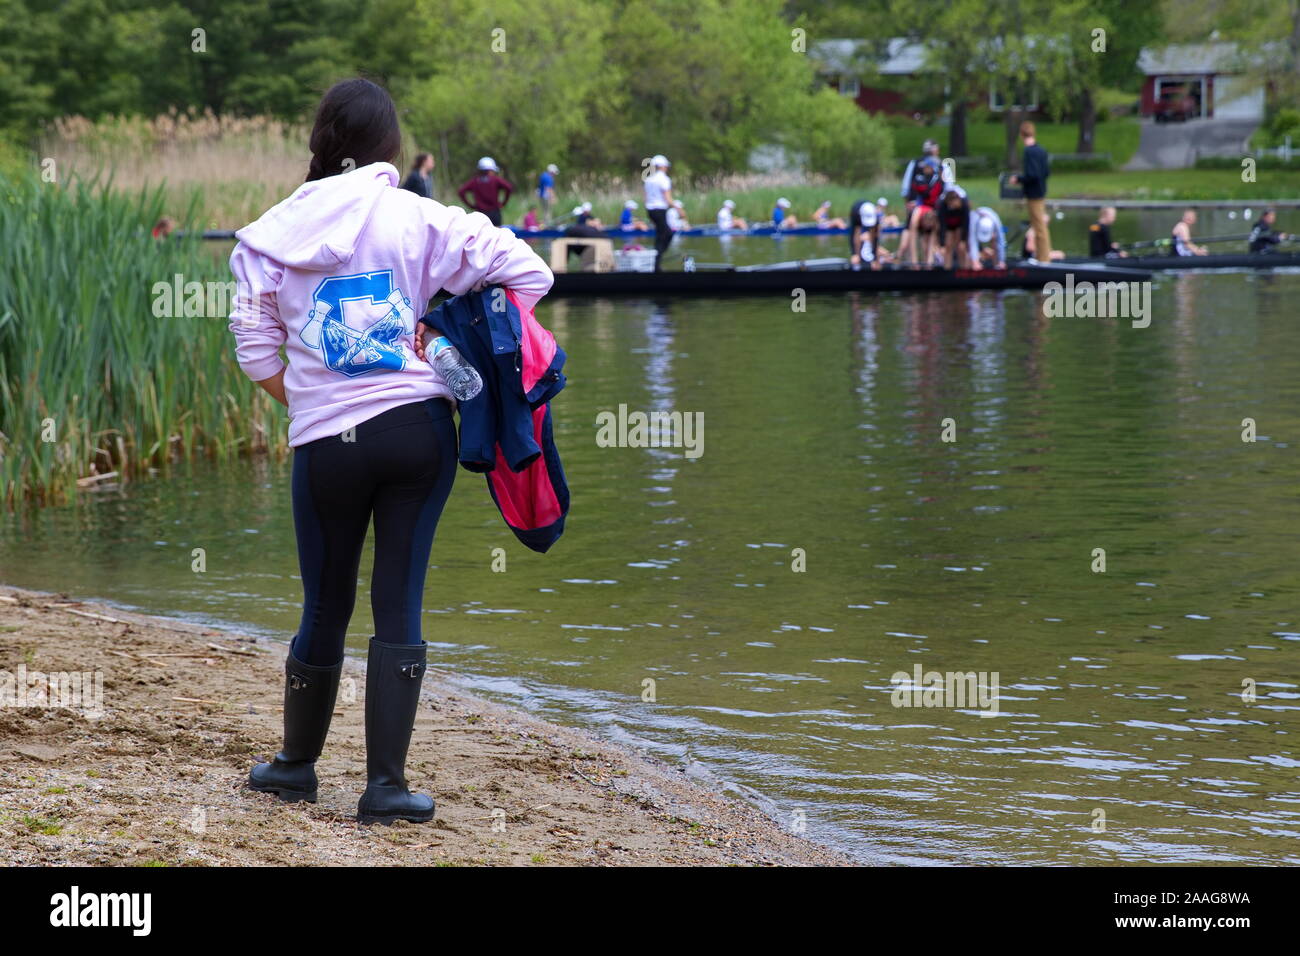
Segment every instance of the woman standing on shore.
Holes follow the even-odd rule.
[[[332,717],[364,539],[373,518],[376,542],[371,597],[376,633],[370,642],[365,701],[368,783],[357,810],[361,822],[427,821],[434,815],[433,799],[408,790],[404,770],[427,656],[420,625],[423,587],[436,524],[452,487],[458,457],[451,392],[416,339],[416,321],[440,288],[459,295],[483,283],[503,284],[530,306],[550,289],[552,273],[527,245],[480,214],[467,214],[398,188],[399,124],[388,92],[365,79],[352,79],[333,86],[320,102],[310,140],[312,157],[306,183],[239,233],[230,264],[241,292],[230,322],[242,370],[290,411],[289,444],[293,449],[292,502],[304,596],[302,619],[286,660],[283,748],[272,761],[252,768],[249,787],[291,801],[317,799],[316,769]]]

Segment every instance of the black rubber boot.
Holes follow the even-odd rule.
[[[314,766],[322,751],[333,714],[343,661],[331,667],[320,667],[306,664],[295,658],[291,647],[285,663],[286,680],[284,710],[284,746],[271,762],[254,765],[249,774],[249,787],[255,791],[276,793],[282,800],[316,802],[318,782]]]
[[[365,720],[368,785],[358,805],[357,819],[362,823],[392,824],[396,821],[427,822],[433,818],[435,806],[431,797],[408,791],[404,770],[426,665],[427,644],[411,645],[387,644],[371,639],[366,681]]]

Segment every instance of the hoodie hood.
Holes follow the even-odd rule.
[[[384,191],[399,185],[399,173],[390,163],[373,163],[350,172],[303,184],[290,196],[269,210],[259,219],[236,232],[236,238],[250,248],[286,266],[313,271],[329,271],[349,263]]]

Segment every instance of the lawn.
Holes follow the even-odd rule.
[[[1134,117],[1110,118],[1096,124],[1095,131],[1095,152],[1110,154],[1111,161],[1118,167],[1128,162],[1137,150],[1140,138],[1140,125]],[[895,156],[903,160],[920,155],[922,143],[929,137],[938,141],[945,156],[947,152],[951,132],[947,125],[924,126],[907,124],[893,126]],[[1001,169],[1005,151],[1004,128],[1001,122],[970,122],[967,126],[968,155],[987,157]],[[1073,154],[1077,144],[1078,128],[1076,123],[1043,123],[1036,123],[1039,141],[1050,153]]]
[[[1300,199],[1300,162],[1296,168],[1287,170],[1258,169],[1254,183],[1242,182],[1239,170],[1189,169],[1156,171],[1066,172],[1052,175],[1049,181],[1049,198],[1180,200],[1240,200],[1247,203],[1261,204],[1271,200]],[[997,189],[996,179],[984,178],[964,183],[974,196],[993,198]]]

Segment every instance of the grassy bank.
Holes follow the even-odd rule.
[[[196,241],[153,241],[149,230],[166,206],[160,190],[126,193],[77,182],[65,187],[26,176],[0,179],[0,439],[0,500],[10,506],[26,499],[66,498],[81,479],[116,472],[120,478],[196,454],[229,455],[251,446],[282,448],[285,430],[282,411],[248,381],[235,364],[224,299],[204,297],[204,309],[181,309],[182,315],[157,316],[155,286],[180,276],[183,282],[229,282],[229,272]]]
[[[1094,152],[1109,154],[1112,165],[1119,167],[1128,162],[1137,150],[1140,139],[1140,124],[1132,117],[1108,119],[1095,125]],[[934,139],[939,143],[945,156],[951,155],[951,129],[946,125],[907,125],[893,125],[895,155],[901,157],[919,156],[924,139]],[[1005,157],[1005,132],[1002,122],[970,122],[967,126],[967,155],[987,158],[996,168],[1001,168]],[[1075,123],[1043,123],[1035,123],[1039,142],[1052,154],[1074,154],[1077,145],[1078,127]]]
[[[1164,171],[1064,172],[1052,176],[1050,182],[1051,198],[1104,198],[1196,200],[1238,200],[1260,204],[1272,200],[1300,198],[1300,162],[1295,168],[1287,170],[1260,168],[1255,183],[1242,182],[1240,169],[1184,169]],[[996,189],[996,180],[987,180],[991,188]]]

